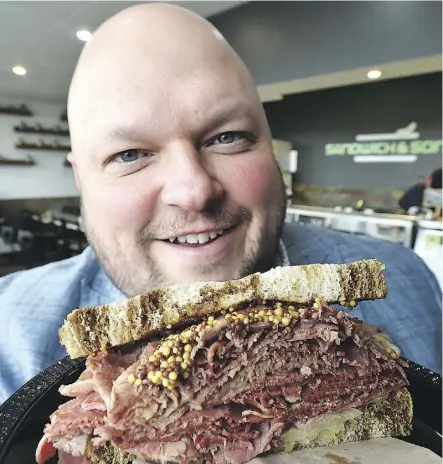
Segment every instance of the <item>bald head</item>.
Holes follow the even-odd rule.
[[[168,4],[152,3],[135,6],[124,10],[100,26],[89,43],[85,46],[78,62],[70,88],[68,103],[68,114],[74,151],[85,136],[85,131],[92,118],[97,118],[117,107],[122,101],[129,102],[139,99],[147,89],[152,89],[165,104],[172,91],[177,89],[181,99],[186,98],[180,90],[181,84],[188,83],[197,75],[205,74],[207,78],[215,83],[228,80],[261,117],[265,124],[262,107],[252,79],[243,62],[218,31],[208,21],[186,9]],[[156,103],[151,100],[146,100],[146,108],[156,108]]]
[[[76,68],[69,94],[68,109],[72,151],[69,156],[81,194],[83,218],[88,238],[104,270],[127,295],[134,295],[162,285],[207,280],[230,280],[254,271],[270,268],[284,217],[284,193],[282,181],[273,155],[269,131],[263,108],[252,79],[243,62],[208,21],[182,8],[159,3],[152,3],[129,8],[104,23],[85,46]]]

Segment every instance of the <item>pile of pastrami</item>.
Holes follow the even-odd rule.
[[[377,329],[317,301],[306,307],[277,302],[250,303],[174,333],[158,341],[151,341],[129,353],[94,354],[88,357],[85,370],[74,384],[61,387],[60,393],[73,399],[62,405],[51,417],[37,451],[37,462],[42,464],[58,452],[60,463],[87,464],[92,462],[91,451],[112,443],[142,462],[147,459],[163,462],[198,463],[204,462],[241,464],[267,451],[282,449],[282,434],[289,429],[331,413],[362,405],[408,385],[397,350],[390,345],[377,342],[381,336]]]

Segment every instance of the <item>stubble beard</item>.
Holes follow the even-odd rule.
[[[135,296],[154,289],[177,283],[162,272],[156,262],[150,257],[148,252],[153,233],[150,226],[142,230],[138,235],[136,246],[136,256],[129,256],[119,240],[106,238],[101,235],[90,222],[82,201],[81,210],[86,236],[101,267],[114,284],[118,288],[127,296]],[[280,172],[280,183],[270,195],[274,197],[274,201],[270,201],[267,207],[270,212],[257,237],[253,242],[249,241],[241,246],[248,246],[248,250],[243,249],[244,256],[237,272],[229,279],[237,279],[256,272],[265,272],[275,265],[275,261],[284,222],[286,203],[283,179]],[[233,211],[222,211],[214,213],[211,209],[202,213],[206,220],[216,223],[234,223],[241,219],[243,224],[251,223],[253,219],[252,214],[248,209],[240,207]],[[222,264],[216,263],[196,269],[200,275],[213,275]],[[180,223],[186,223],[186,215],[184,215]],[[176,223],[177,230],[181,229]]]

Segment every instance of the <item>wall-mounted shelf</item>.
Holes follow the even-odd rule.
[[[24,104],[19,105],[21,106],[12,106],[14,105],[4,106],[0,105],[0,114],[16,115],[25,116],[32,116],[33,114],[29,108]]]
[[[43,134],[50,135],[69,136],[69,130],[58,125],[51,127],[46,127],[39,124],[38,123],[34,125],[29,125],[21,121],[20,125],[14,126],[14,132],[27,133]]]
[[[40,140],[35,143],[33,142],[28,142],[23,140],[19,140],[15,143],[15,147],[18,149],[46,150],[63,151],[70,151],[71,149],[70,145],[65,145],[61,144],[57,141],[50,143],[45,142]]]
[[[34,165],[36,164],[34,160],[31,156],[28,156],[24,159],[13,159],[0,155],[0,166],[16,166],[20,165],[27,166]]]

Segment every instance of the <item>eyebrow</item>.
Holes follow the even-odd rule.
[[[249,116],[253,116],[253,107],[247,102],[245,101],[240,103],[236,103],[235,106],[231,106],[226,109],[215,110],[213,113],[208,115],[206,124],[209,126],[217,126],[230,121],[235,118],[239,118]]]
[[[110,140],[117,139],[123,139],[134,140],[141,139],[144,132],[141,132],[140,129],[133,125],[125,125],[120,124],[112,127],[112,129],[105,131],[105,137]]]
[[[203,132],[211,130],[211,128],[217,127],[228,122],[233,119],[237,119],[254,115],[253,106],[246,101],[242,101],[240,102],[236,102],[235,105],[228,105],[224,108],[217,109],[206,116],[202,127],[198,132]],[[128,140],[143,140],[146,136],[146,131],[134,125],[122,124],[114,125],[107,131],[105,131],[105,138],[109,140],[123,139]]]

